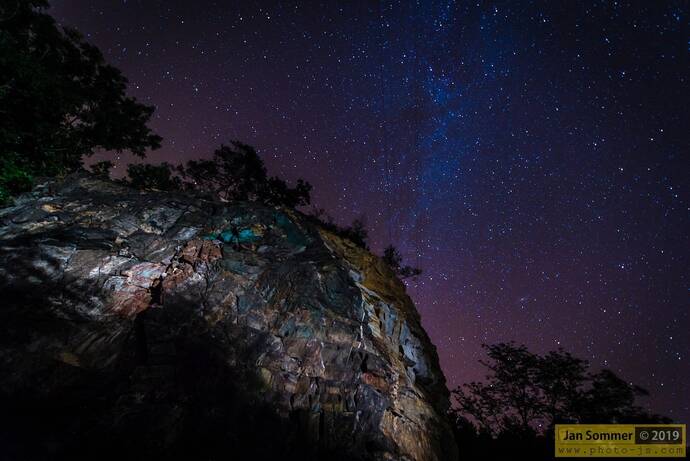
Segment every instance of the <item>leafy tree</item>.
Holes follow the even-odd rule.
[[[104,179],[110,179],[110,170],[113,168],[114,164],[112,161],[101,161],[91,165],[91,172],[97,176]]]
[[[44,0],[6,0],[0,3],[0,154],[5,160],[0,165],[0,191],[4,194],[15,194],[30,187],[30,181],[16,181],[16,177],[29,178],[34,176],[62,174],[79,168],[83,157],[99,150],[131,151],[135,155],[143,157],[147,149],[159,147],[161,138],[146,127],[154,109],[126,96],[127,80],[118,69],[107,64],[98,48],[87,43],[76,30],[58,26],[53,18],[46,13],[48,2]]]
[[[295,188],[289,187],[285,181],[277,177],[268,177],[264,164],[253,147],[234,140],[230,145],[223,145],[214,152],[212,159],[194,160],[187,162],[186,166],[177,166],[177,171],[182,179],[184,187],[189,190],[200,190],[212,192],[225,200],[260,201],[267,204],[294,207],[309,204],[312,186],[307,182],[299,179]]]
[[[133,187],[140,189],[153,189],[163,191],[169,191],[180,190],[182,186],[179,178],[174,175],[174,167],[164,162],[158,165],[148,164],[128,164],[127,169],[127,173],[129,180],[125,180],[126,183]]]
[[[582,388],[587,380],[586,372],[589,365],[586,361],[573,356],[561,348],[556,351],[550,351],[544,356],[538,357],[537,375],[534,377],[542,394],[541,410],[544,419],[548,421],[566,421],[578,414],[577,406],[582,396]]]
[[[323,208],[317,207],[314,204],[308,212],[306,216],[316,221],[323,226],[327,228],[336,227],[336,225],[334,222],[334,218]]]
[[[362,217],[355,219],[349,227],[344,228],[342,232],[345,237],[350,239],[354,243],[359,246],[363,248],[368,248],[367,242],[368,236],[368,232],[366,226],[365,218],[362,215]]]
[[[307,216],[312,219],[315,223],[327,230],[341,237],[349,240],[359,247],[366,249],[368,248],[367,242],[368,234],[365,223],[366,219],[362,216],[354,220],[350,226],[340,226],[336,224],[332,216],[326,212],[323,208],[319,208],[313,207]]]
[[[486,383],[472,382],[453,391],[458,405],[458,411],[475,419],[481,430],[495,435],[508,429],[518,429],[527,432],[541,415],[542,405],[537,379],[539,367],[539,358],[530,352],[523,346],[516,346],[511,343],[502,343],[485,347],[489,358],[488,362],[480,361],[490,371]]]
[[[637,397],[644,397],[650,395],[647,390],[631,383],[626,382],[610,370],[605,369],[598,372],[588,375],[589,386],[577,401],[576,410],[580,423],[594,423],[602,421],[613,423],[634,423],[671,422],[658,415],[651,415],[641,407],[635,404]]]
[[[671,422],[667,418],[650,413],[635,404],[636,397],[648,395],[647,391],[623,380],[610,370],[603,370],[591,373],[587,361],[575,357],[561,349],[542,355],[532,353],[524,346],[518,346],[513,343],[501,343],[484,347],[487,351],[488,361],[480,361],[489,371],[484,382],[470,382],[453,390],[455,405],[450,414],[461,454],[474,459],[497,459],[508,457],[516,451],[530,451],[532,459],[550,459],[553,452],[553,428],[556,423],[570,422],[583,423],[652,423]]]
[[[31,173],[24,168],[20,160],[16,154],[10,154],[2,156],[0,152],[0,207],[10,203],[14,193],[24,191],[30,189],[33,179]]]
[[[490,372],[483,383],[473,382],[453,390],[458,411],[476,422],[481,430],[496,434],[510,427],[518,427],[524,430],[539,427],[548,427],[558,422],[572,421],[583,422],[623,422],[642,419],[646,421],[657,420],[658,416],[649,414],[634,404],[636,397],[648,395],[646,390],[626,382],[609,370],[602,370],[595,373],[588,373],[588,363],[560,349],[541,356],[513,343],[501,343],[484,347],[490,360],[481,362]]]
[[[238,142],[232,142],[230,146],[223,145],[213,153],[213,159],[191,160],[184,166],[177,167],[186,188],[196,190],[204,190],[216,193],[220,198],[230,201],[241,200],[245,201],[258,199],[262,184],[267,180],[265,168],[263,162],[252,147]]]
[[[407,278],[420,275],[423,272],[419,268],[406,265],[402,266],[402,257],[396,247],[391,244],[387,246],[384,250],[382,258],[400,278]]]
[[[308,205],[310,202],[310,195],[312,188],[311,184],[302,179],[298,179],[295,188],[290,188],[285,181],[277,177],[270,177],[260,190],[259,196],[263,202],[272,205],[280,205],[292,208],[299,206]]]

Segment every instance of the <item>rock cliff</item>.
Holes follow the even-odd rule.
[[[453,460],[457,457],[449,428],[442,416],[448,404],[448,394],[435,351],[401,282],[377,257],[324,230],[298,212],[247,203],[225,203],[190,194],[141,192],[81,173],[60,181],[47,181],[0,213],[0,404],[0,441],[5,459],[223,459]]]

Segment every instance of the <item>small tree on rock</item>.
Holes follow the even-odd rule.
[[[258,155],[253,147],[234,140],[230,145],[223,145],[214,152],[212,159],[192,160],[185,165],[177,167],[177,171],[182,179],[184,188],[191,190],[201,190],[211,192],[228,201],[259,201],[270,205],[295,207],[309,204],[312,186],[304,180],[298,180],[295,188],[289,187],[285,181],[277,177],[268,177],[263,161]]]
[[[101,161],[91,165],[91,172],[98,177],[104,179],[110,179],[110,172],[114,165],[114,163],[110,161]]]
[[[391,244],[387,246],[384,250],[382,258],[395,273],[401,278],[406,278],[418,276],[422,273],[421,269],[402,264],[402,257],[396,247]]]
[[[163,191],[173,191],[181,189],[181,182],[179,178],[174,175],[174,167],[164,162],[158,165],[148,164],[129,164],[127,167],[128,180],[124,181],[131,186],[140,189],[151,189]]]

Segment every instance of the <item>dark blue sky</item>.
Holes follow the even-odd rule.
[[[315,185],[314,201],[344,223],[365,214],[375,251],[391,241],[400,247],[408,262],[422,267],[424,275],[407,284],[439,352],[450,386],[481,377],[481,343],[514,340],[541,352],[561,347],[650,389],[653,408],[682,421],[690,420],[690,338],[689,146],[690,10],[687,2],[340,2],[265,2],[53,0],[53,15],[84,32],[130,78],[132,94],[158,108],[152,125],[165,139],[162,149],[151,154],[148,160],[177,162],[209,155],[221,143],[235,138],[256,146],[273,174],[306,179]]]

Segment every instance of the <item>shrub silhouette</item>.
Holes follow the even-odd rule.
[[[91,165],[91,172],[98,177],[104,179],[110,179],[110,172],[114,165],[113,161],[100,161]]]
[[[530,459],[553,459],[553,427],[558,423],[667,423],[669,419],[646,411],[635,403],[637,397],[648,395],[647,391],[622,379],[610,370],[590,371],[588,362],[578,358],[561,349],[541,355],[530,352],[525,346],[512,343],[500,343],[482,346],[487,350],[488,361],[480,361],[489,371],[484,382],[469,382],[452,391],[455,406],[450,412],[460,453],[467,459],[499,459],[513,456],[516,451],[529,452]]]
[[[348,226],[340,226],[336,224],[332,216],[327,213],[325,209],[313,207],[306,216],[323,228],[341,237],[349,240],[356,245],[364,249],[368,249],[367,238],[368,240],[368,232],[366,228],[366,219],[363,215],[353,220],[352,224]]]
[[[211,192],[228,201],[240,200],[247,201],[258,201],[271,205],[287,206],[292,208],[309,204],[312,186],[300,178],[294,188],[289,187],[285,181],[277,177],[268,177],[263,161],[258,155],[253,147],[234,140],[230,145],[221,145],[213,154],[212,159],[191,160],[184,166],[180,165],[176,169],[182,180],[183,188],[190,190],[199,190]]]
[[[402,257],[396,247],[391,244],[384,249],[382,258],[391,268],[395,272],[397,276],[403,279],[420,275],[423,271],[419,268],[406,265],[402,265]]]
[[[148,148],[159,148],[161,139],[146,126],[155,108],[140,103],[135,99],[126,95],[127,80],[118,69],[106,63],[99,49],[83,40],[82,35],[74,29],[58,26],[53,18],[45,12],[49,2],[42,0],[7,0],[0,3],[0,129],[0,198],[8,201],[10,196],[29,189],[33,176],[51,176],[71,172],[81,167],[83,157],[93,154],[95,150],[129,151],[142,158]]]
[[[175,176],[173,167],[169,164],[164,162],[158,165],[148,164],[130,164],[126,167],[129,180],[126,182],[133,187],[140,189],[151,189],[163,191],[169,191],[180,190],[182,186],[181,180]]]

